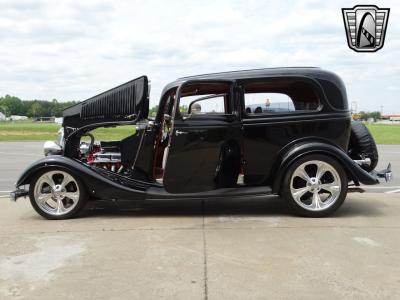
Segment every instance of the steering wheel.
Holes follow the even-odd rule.
[[[165,114],[163,115],[162,130],[162,136],[161,141],[163,142],[167,139],[169,135],[169,131],[171,127],[171,119],[172,119],[170,115],[169,114]]]

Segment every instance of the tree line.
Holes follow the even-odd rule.
[[[12,115],[18,115],[27,116],[31,118],[40,117],[62,117],[62,111],[67,108],[78,103],[80,101],[73,101],[59,102],[56,98],[50,101],[46,100],[22,100],[16,96],[5,95],[4,97],[0,97],[0,111],[8,117]],[[361,111],[355,114],[356,115],[356,119],[367,120],[370,118],[374,118],[376,120],[381,118],[381,115],[379,111],[371,112],[367,112]],[[155,117],[158,110],[158,104],[150,109],[149,114],[150,117]],[[185,107],[180,110],[185,111],[188,109]]]
[[[44,100],[21,100],[20,98],[13,96],[7,95],[0,98],[0,111],[8,117],[12,115],[18,115],[27,116],[32,118],[39,117],[58,117],[62,116],[62,111],[66,108],[75,104],[79,101],[75,101],[59,102],[56,98],[50,101]]]
[[[375,120],[380,120],[381,118],[381,113],[379,111],[369,112],[361,111],[356,114],[355,114],[359,120],[364,120],[366,121],[371,118]]]

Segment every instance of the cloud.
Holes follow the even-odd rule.
[[[156,104],[163,86],[178,77],[201,73],[253,68],[287,66],[319,66],[338,73],[346,83],[350,101],[357,101],[359,109],[376,110],[383,104],[385,112],[400,111],[396,91],[400,77],[400,37],[399,4],[394,1],[378,2],[378,6],[391,8],[388,31],[384,48],[377,53],[355,53],[347,47],[341,12],[341,8],[350,6],[347,1],[210,1],[94,1],[9,0],[0,2],[0,68],[0,94],[13,94],[26,99],[34,98],[67,100],[72,99],[82,100],[107,89],[146,73],[152,81],[151,104]]]

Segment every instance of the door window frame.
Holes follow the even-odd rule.
[[[187,116],[182,118],[183,121],[188,120],[192,118],[196,118],[196,120],[211,118],[218,116],[226,116],[237,115],[237,111],[235,108],[236,102],[234,98],[234,92],[235,80],[218,80],[189,80],[184,82],[178,86],[176,94],[176,100],[174,101],[174,105],[172,110],[171,117],[172,124],[171,129],[173,132],[174,123],[176,119],[177,114],[176,114],[179,109],[180,101],[181,99],[182,89],[188,85],[197,84],[207,84],[220,83],[227,84],[229,87],[228,91],[229,105],[228,109],[229,113],[197,114],[190,114]]]

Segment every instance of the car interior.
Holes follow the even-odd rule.
[[[168,159],[168,149],[172,139],[171,133],[174,119],[184,120],[191,119],[196,119],[201,120],[213,115],[222,115],[230,113],[232,109],[230,94],[231,85],[224,83],[198,83],[196,84],[188,84],[182,88],[180,97],[174,112],[174,106],[176,102],[176,88],[172,89],[166,93],[160,103],[160,107],[155,122],[160,125],[155,144],[155,152],[153,168],[153,177],[158,183],[162,183],[167,159]]]

